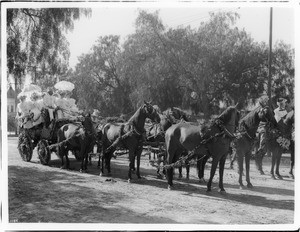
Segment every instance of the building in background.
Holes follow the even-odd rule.
[[[16,116],[16,107],[17,107],[15,99],[17,94],[21,91],[19,90],[16,91],[10,86],[7,92],[7,128],[8,132],[15,132],[17,135],[17,122],[15,118]]]

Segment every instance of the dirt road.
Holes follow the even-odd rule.
[[[196,170],[192,167],[190,180],[176,180],[172,191],[167,190],[166,180],[157,179],[155,169],[149,165],[145,156],[141,162],[141,174],[145,177],[139,181],[134,174],[133,181],[129,184],[126,179],[128,163],[125,155],[112,160],[112,177],[100,177],[96,159],[89,168],[89,173],[79,173],[80,164],[70,155],[71,166],[75,169],[70,171],[60,169],[60,162],[54,153],[51,158],[50,166],[44,166],[39,163],[35,150],[31,163],[22,161],[17,151],[17,138],[8,138],[9,217],[10,223],[29,222],[34,223],[41,222],[76,223],[151,223],[174,224],[178,223],[191,224],[292,224],[294,220],[294,180],[288,177],[288,160],[282,163],[281,168],[282,180],[272,180],[269,175],[260,176],[255,169],[252,160],[250,177],[255,188],[240,190],[237,181],[238,177],[236,163],[233,171],[229,167],[229,161],[225,163],[224,184],[227,194],[219,194],[218,189],[218,170],[214,178],[212,192],[206,193],[206,185],[199,183],[196,177]],[[270,166],[269,159],[265,159],[264,164],[264,171],[269,174]],[[205,180],[209,178],[209,163],[205,172]]]

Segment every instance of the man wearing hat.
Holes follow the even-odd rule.
[[[278,122],[283,119],[284,119],[287,114],[286,105],[287,100],[285,98],[281,98],[281,97],[277,99],[277,102],[278,108],[275,109],[274,112],[275,115],[274,116],[277,122]]]

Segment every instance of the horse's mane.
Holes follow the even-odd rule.
[[[261,109],[261,106],[258,106],[258,107],[251,111],[242,118],[239,123],[244,123],[246,125],[250,128],[251,128],[255,125],[256,125],[259,119],[257,116],[257,112]]]
[[[136,117],[137,119],[137,116],[140,112],[143,106],[142,106],[140,107],[139,107],[137,111],[131,116],[127,122],[128,123],[132,123],[133,122]]]
[[[233,106],[231,106],[229,107],[218,116],[217,119],[221,120],[224,124],[228,123],[231,119],[233,111],[234,111],[237,109]]]

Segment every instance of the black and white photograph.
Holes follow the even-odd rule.
[[[299,20],[299,1],[199,1],[149,2],[145,1],[121,2],[116,1],[76,2],[61,1],[29,2],[1,2],[1,166],[1,196],[2,208],[1,231],[46,230],[129,230],[133,231],[154,230],[299,230],[299,169],[297,154],[295,119],[297,96],[295,80],[299,41],[296,28]]]

